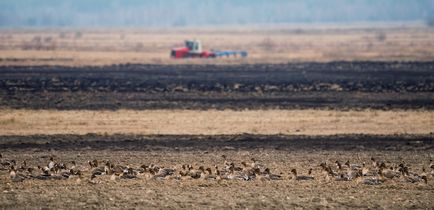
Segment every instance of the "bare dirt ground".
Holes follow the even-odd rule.
[[[428,167],[429,160],[434,154],[434,144],[432,136],[421,135],[381,136],[357,135],[325,136],[310,137],[306,136],[268,136],[248,135],[226,136],[158,136],[114,135],[107,136],[91,135],[42,135],[38,136],[1,136],[0,151],[5,159],[14,159],[20,164],[24,159],[31,166],[46,164],[53,155],[58,162],[76,161],[85,173],[80,182],[75,178],[64,180],[25,180],[21,182],[11,182],[6,171],[0,170],[1,187],[0,200],[0,208],[151,208],[191,208],[195,209],[214,208],[258,209],[293,208],[359,208],[402,209],[411,208],[424,209],[433,207],[434,181],[430,178],[427,185],[423,182],[411,183],[399,179],[387,181],[379,185],[372,186],[350,181],[326,181],[320,170],[319,163],[325,161],[331,164],[337,160],[358,163],[366,162],[370,166],[370,158],[374,157],[389,164],[397,164],[404,161],[411,167],[411,171],[421,173],[422,167]],[[111,181],[109,176],[98,176],[93,184],[89,182],[88,160],[110,160],[115,163],[138,167],[142,164],[152,163],[167,167],[178,167],[182,164],[189,164],[224,167],[221,155],[226,155],[228,159],[238,164],[242,161],[249,161],[253,157],[276,173],[283,176],[284,180],[268,181],[247,181],[225,180],[220,182],[213,180],[150,180],[144,177],[138,179]],[[314,181],[298,181],[289,179],[288,172],[294,167],[302,174],[306,174],[309,168],[313,169]]]
[[[355,60],[362,61],[368,60],[375,61],[431,61],[434,57],[434,28],[417,24],[392,25],[388,24],[339,26],[328,25],[322,26],[308,25],[247,28],[194,29],[169,29],[165,30],[149,29],[115,29],[109,30],[99,29],[54,29],[32,30],[28,29],[0,30],[0,65],[63,65],[72,66],[95,65],[108,65],[124,63],[173,64],[186,64],[191,63],[200,64],[218,64],[279,63],[317,61],[321,62],[345,60],[350,62]],[[249,50],[249,57],[245,59],[187,60],[176,61],[169,58],[170,48],[182,46],[184,40],[195,38],[202,40],[205,49],[236,50]]]

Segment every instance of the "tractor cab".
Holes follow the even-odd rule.
[[[198,40],[186,40],[185,42],[185,46],[189,49],[190,53],[195,53],[199,54],[202,53],[202,46],[200,41]]]

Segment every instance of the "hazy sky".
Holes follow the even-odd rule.
[[[234,25],[281,23],[337,23],[380,21],[424,21],[434,16],[434,0],[0,0],[0,27],[125,27],[165,27]]]

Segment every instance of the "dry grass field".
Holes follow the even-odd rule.
[[[184,29],[84,29],[17,30],[0,29],[0,65],[65,65],[72,66],[95,65],[106,65],[124,63],[181,64],[190,63],[235,64],[256,63],[278,63],[312,61],[320,62],[342,60],[373,60],[389,61],[393,60],[410,61],[416,60],[429,61],[434,58],[434,29],[421,24],[395,25],[379,24],[375,26],[356,25],[352,26],[286,26],[258,28]],[[175,61],[169,58],[170,48],[182,46],[184,40],[195,38],[202,40],[205,49],[249,50],[249,57],[245,59],[189,60]]]
[[[85,134],[89,133],[108,134],[124,133],[131,134],[153,135],[157,134],[202,135],[241,134],[245,133],[254,134],[313,135],[354,134],[376,134],[380,135],[409,134],[428,134],[434,132],[434,113],[430,111],[385,111],[375,110],[353,111],[303,110],[252,110],[240,111],[226,110],[222,111],[212,110],[201,111],[197,110],[151,110],[85,111],[75,110],[67,111],[45,110],[19,110],[1,109],[0,114],[0,135],[63,134]]]

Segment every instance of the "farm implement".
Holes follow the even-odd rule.
[[[243,58],[248,56],[248,53],[245,51],[224,51],[216,50],[206,51],[202,50],[202,46],[200,41],[198,40],[188,40],[186,41],[185,42],[185,47],[176,48],[172,49],[171,53],[171,57],[176,59],[191,58],[209,58],[230,57],[239,57]]]

